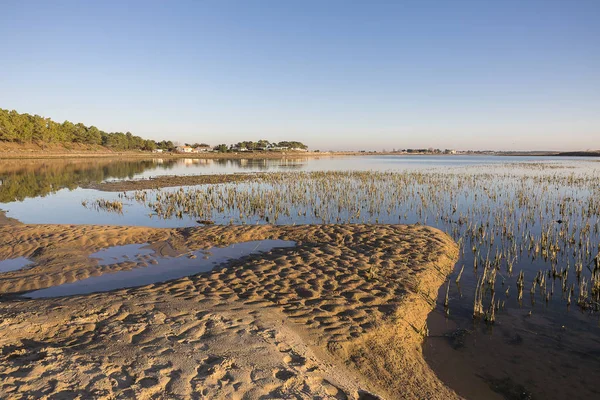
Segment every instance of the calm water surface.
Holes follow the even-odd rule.
[[[24,268],[33,264],[30,260],[24,257],[19,257],[17,258],[4,260],[0,261],[0,273],[12,271]]]
[[[195,226],[199,218],[212,220],[219,224],[264,223],[290,224],[317,223],[420,223],[438,227],[462,243],[461,257],[450,280],[448,309],[443,308],[446,286],[440,290],[438,305],[428,318],[429,334],[425,344],[425,356],[432,367],[447,384],[469,398],[545,399],[550,398],[600,398],[595,377],[600,371],[600,322],[596,303],[583,310],[576,304],[582,277],[589,282],[594,271],[593,259],[599,252],[600,164],[597,159],[536,157],[442,156],[364,156],[343,158],[332,157],[278,160],[179,160],[64,162],[0,162],[0,209],[7,210],[7,215],[27,223],[72,223],[134,225],[165,227]],[[261,171],[291,173],[294,179],[183,188],[182,194],[194,199],[196,211],[187,210],[180,215],[158,215],[155,204],[180,195],[180,188],[162,189],[159,200],[155,191],[147,191],[141,201],[132,193],[121,194],[78,188],[89,183],[126,179],[142,179],[162,175],[188,175]],[[498,306],[493,325],[473,316],[475,288],[485,269],[484,263],[499,259],[493,294]],[[98,199],[123,201],[123,214],[113,213],[82,206]],[[552,267],[559,273],[568,268],[565,284],[575,290],[569,307],[560,277],[546,276]],[[539,285],[532,296],[529,290],[541,270],[547,287],[542,293]],[[356,171],[352,174],[341,174],[332,179],[316,171]],[[517,281],[520,271],[524,273],[523,296],[519,299]],[[482,302],[486,310],[491,304],[492,292],[487,288]],[[454,281],[463,264],[464,270],[459,286]],[[576,264],[585,265],[579,278],[575,272]],[[375,177],[361,175],[360,171],[376,171]],[[538,248],[544,236],[548,237],[542,251]],[[556,254],[541,254],[550,249]]]
[[[361,156],[357,157],[334,157],[283,159],[162,159],[140,160],[0,160],[0,210],[6,211],[8,216],[26,223],[56,223],[138,225],[158,227],[178,227],[194,225],[192,220],[181,221],[175,218],[165,221],[149,217],[147,210],[140,207],[127,207],[123,215],[90,212],[81,206],[82,201],[99,199],[118,200],[118,194],[82,188],[95,183],[136,179],[146,179],[157,176],[214,174],[247,172],[334,171],[446,171],[450,169],[464,167],[501,166],[506,164],[527,162],[544,163],[564,163],[581,162],[583,158],[488,156]],[[302,221],[288,220],[281,223],[302,223]]]

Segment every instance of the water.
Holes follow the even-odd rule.
[[[236,160],[199,164],[179,160],[164,168],[155,161],[126,174],[115,164],[110,165],[110,173],[96,174],[101,180],[145,177],[184,172],[188,174],[248,171],[286,172],[263,181],[192,187],[161,189],[159,199],[156,191],[120,194],[77,188],[73,180],[61,190],[57,184],[39,194],[4,193],[1,198],[8,199],[0,205],[12,217],[28,223],[86,223],[167,227],[195,226],[198,219],[209,219],[221,224],[391,223],[420,223],[435,226],[461,241],[463,252],[451,279],[448,315],[443,305],[446,288],[441,289],[437,308],[430,316],[428,323],[430,335],[425,344],[425,356],[432,367],[448,385],[469,398],[566,398],[576,394],[577,398],[597,398],[595,376],[600,370],[600,323],[595,304],[586,302],[584,311],[577,304],[582,282],[575,272],[576,265],[582,265],[581,277],[589,282],[594,271],[591,262],[600,249],[600,162],[596,159],[543,157],[422,156],[366,156],[353,157],[287,160]],[[504,303],[497,311],[494,325],[473,316],[475,286],[483,273],[485,261],[493,262],[498,255],[500,260],[496,271],[495,300]],[[81,201],[96,199],[118,200],[124,203],[122,214],[83,208]],[[566,285],[574,290],[570,307],[562,290],[562,278],[546,276],[554,268],[558,274],[568,267]],[[539,284],[531,297],[530,290],[538,271],[543,271],[547,288],[541,292]],[[518,300],[517,278],[520,271],[524,271],[523,299]],[[488,311],[492,295],[487,284],[482,306]],[[193,208],[177,205],[180,199],[193,199]],[[465,268],[459,286],[453,282],[463,264]]]
[[[434,167],[454,167],[459,166],[500,164],[514,162],[540,162],[556,161],[557,157],[532,157],[460,155],[452,156],[384,156],[334,157],[325,155],[318,158],[301,157],[282,159],[172,159],[129,160],[109,159],[84,160],[80,159],[64,160],[0,160],[0,203],[8,203],[48,195],[63,189],[73,189],[95,183],[129,179],[145,179],[153,177],[171,175],[190,175],[253,172],[318,171],[372,170],[383,171],[387,170],[428,169]],[[558,162],[582,159],[561,157]]]
[[[24,257],[19,257],[17,258],[0,261],[0,273],[12,271],[24,268],[32,264],[30,260]]]
[[[98,259],[100,265],[106,265],[130,262],[135,264],[135,268],[92,277],[71,283],[64,284],[27,293],[23,296],[30,298],[40,298],[78,295],[146,285],[179,278],[209,271],[221,264],[253,254],[269,251],[276,248],[287,248],[295,246],[295,242],[280,240],[262,240],[234,244],[227,247],[196,251],[177,257],[159,257],[145,244],[137,244],[114,247],[102,250],[91,255],[90,258]]]
[[[108,193],[82,188],[95,183],[120,180],[139,179],[168,175],[189,175],[245,172],[338,171],[443,171],[470,167],[479,169],[483,166],[494,166],[498,168],[513,163],[556,163],[567,166],[571,163],[580,164],[585,158],[493,156],[415,156],[381,156],[298,158],[280,160],[274,159],[167,159],[137,160],[20,160],[0,161],[0,207],[7,215],[24,223],[40,223],[59,224],[63,223],[124,225],[162,227],[182,227],[195,225],[195,220],[182,220],[175,218],[161,220],[151,217],[145,209],[126,203],[123,215],[99,213],[81,207],[82,201],[92,202],[96,199],[119,200],[119,193]],[[284,223],[303,222],[290,219]]]
[[[155,252],[146,244],[129,244],[131,245],[115,246],[101,250],[90,255],[90,258],[98,260],[98,265],[102,266],[121,263],[133,260],[139,261],[143,261],[147,259],[146,256],[153,254]]]

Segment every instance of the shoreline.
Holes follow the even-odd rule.
[[[115,152],[99,151],[77,152],[4,152],[0,151],[0,160],[23,159],[69,159],[92,158],[96,159],[105,158],[136,159],[273,159],[296,158],[314,158],[325,157],[348,156],[367,155],[370,153],[348,152],[271,152],[259,153],[249,152],[227,153],[160,153],[138,152]]]
[[[47,379],[34,374],[21,377],[23,367],[52,374],[63,390],[75,385],[91,396],[125,395],[143,397],[151,393],[184,397],[200,391],[209,398],[244,393],[250,398],[292,396],[296,393],[319,397],[358,399],[370,393],[386,398],[459,398],[437,378],[424,359],[422,349],[426,319],[436,301],[438,290],[453,268],[458,254],[456,244],[440,230],[423,226],[387,225],[223,226],[175,229],[110,226],[62,225],[2,225],[0,234],[11,239],[0,245],[0,258],[31,257],[37,264],[33,268],[3,273],[0,282],[3,293],[28,291],[106,273],[87,257],[96,250],[110,246],[151,242],[154,250],[206,248],[250,240],[271,239],[294,240],[298,245],[232,261],[226,268],[162,283],[102,293],[61,298],[0,302],[0,309],[4,317],[0,325],[3,368],[10,368],[1,391],[10,396],[9,387],[25,391],[48,387]],[[147,365],[168,365],[170,373],[159,372]],[[164,378],[176,370],[177,382]],[[130,377],[120,380],[115,371]],[[92,364],[96,373],[86,372]]]
[[[275,159],[298,158],[341,157],[366,156],[441,156],[445,157],[468,156],[500,156],[525,157],[600,157],[600,152],[587,152],[583,151],[577,152],[544,151],[536,152],[496,152],[447,154],[425,153],[374,152],[350,151],[319,151],[297,152],[292,151],[282,152],[253,152],[215,153],[211,152],[203,153],[156,153],[137,151],[125,151],[119,152],[103,150],[75,151],[45,151],[41,150],[31,151],[22,150],[10,151],[0,150],[0,160],[29,159],[33,160],[56,159],[79,159],[83,158],[104,159]]]

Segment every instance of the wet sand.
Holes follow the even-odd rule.
[[[0,209],[0,227],[8,225],[20,225],[20,222],[16,219],[8,217],[6,215],[4,210]]]
[[[388,399],[405,398],[449,399],[458,396],[442,384],[423,359],[422,347],[427,315],[434,305],[438,290],[458,257],[456,244],[439,230],[423,226],[389,225],[216,226],[200,228],[164,229],[109,226],[23,225],[0,225],[0,259],[26,257],[37,263],[31,268],[0,274],[0,287],[4,301],[0,302],[0,398],[76,397],[141,398],[368,398],[368,392]],[[297,246],[249,256],[207,273],[142,287],[64,298],[29,300],[17,297],[18,293],[75,281],[117,270],[143,266],[130,262],[101,267],[87,256],[105,247],[148,242],[159,254],[172,254],[252,240],[279,239],[296,241]]]

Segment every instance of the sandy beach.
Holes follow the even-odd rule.
[[[156,229],[132,227],[2,224],[0,234],[5,239],[0,246],[0,260],[25,256],[36,263],[33,268],[3,273],[0,282],[3,300],[0,304],[0,354],[1,398],[335,398],[455,398],[455,394],[441,383],[423,359],[421,344],[426,331],[425,322],[447,273],[451,271],[457,256],[457,246],[441,231],[423,226],[381,225],[239,226],[174,229]],[[191,250],[261,239],[282,239],[295,241],[297,246],[249,256],[211,272],[148,286],[80,296],[31,300],[18,297],[18,293],[74,281],[127,268],[145,268],[128,262],[101,267],[87,256],[101,248],[134,243],[149,243],[157,253],[174,255]]]

